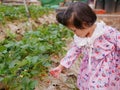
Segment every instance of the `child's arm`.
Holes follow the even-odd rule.
[[[120,54],[120,32],[112,28],[112,30],[111,28],[107,34],[109,35],[107,37],[109,41],[113,43],[116,47],[116,49]],[[120,60],[119,58],[118,64],[118,68],[120,71]],[[119,55],[118,54],[118,56],[119,56]]]
[[[74,62],[79,56],[81,52],[81,48],[79,48],[75,45],[73,45],[71,49],[67,52],[66,56],[60,61],[60,64],[66,68],[70,68],[71,66]]]
[[[66,68],[69,68],[77,58],[81,52],[81,49],[79,48],[75,45],[73,46],[72,47],[67,53],[65,57],[61,60],[60,65],[50,71],[50,73],[53,77],[58,78],[59,78],[59,76],[62,70]]]
[[[107,27],[108,31],[105,36],[107,40],[113,43],[117,48],[117,50],[120,50],[120,32],[114,29],[115,28],[108,27],[108,29]]]

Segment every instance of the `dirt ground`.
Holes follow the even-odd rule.
[[[103,20],[106,24],[116,28],[116,29],[120,30],[120,13],[118,14],[109,14],[101,15],[97,15],[98,19],[98,21]]]
[[[80,59],[76,60],[76,61],[72,66],[70,69],[67,69],[63,71],[60,75],[60,78],[58,79],[51,77],[53,76],[48,75],[48,77],[44,78],[43,81],[40,81],[38,86],[37,86],[35,90],[78,90],[76,86],[77,75],[78,73],[79,68],[80,64],[79,66],[80,62]],[[54,62],[51,68],[50,69],[54,68],[55,67],[59,64],[59,61],[54,61]]]

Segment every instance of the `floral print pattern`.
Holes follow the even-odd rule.
[[[104,34],[101,35],[95,39],[93,44],[91,58],[91,69],[89,69],[89,64],[88,66],[89,60],[89,49],[86,45],[79,47],[74,43],[74,44],[67,53],[65,57],[61,60],[60,64],[67,68],[71,68],[70,67],[81,53],[84,55],[84,56],[80,65],[80,67],[77,81],[77,85],[80,90],[120,90],[120,69],[118,69],[118,66],[120,66],[120,32],[115,29],[111,27],[106,25],[104,28],[105,31]]]

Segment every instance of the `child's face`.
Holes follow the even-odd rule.
[[[83,38],[87,37],[88,33],[89,35],[89,30],[87,29],[79,29],[71,25],[70,25],[67,27],[75,33],[73,34],[75,34],[80,37]]]

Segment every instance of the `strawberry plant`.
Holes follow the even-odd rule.
[[[47,76],[48,69],[52,62],[51,61],[51,55],[54,54],[59,55],[63,53],[64,53],[65,50],[62,48],[65,47],[65,39],[62,38],[67,38],[72,36],[72,33],[61,25],[53,24],[49,24],[51,25],[46,25],[40,26],[37,30],[31,31],[26,32],[23,37],[22,40],[18,41],[15,40],[13,36],[11,38],[10,36],[5,39],[4,41],[0,42],[0,82],[1,82],[6,85],[9,89],[10,90],[34,90],[34,89],[38,82],[33,78],[35,77],[39,77],[39,79],[42,79],[42,74],[46,74]]]
[[[10,21],[17,20],[23,21],[27,21],[27,14],[25,10],[25,7],[23,6],[16,6],[18,7],[14,6],[10,6],[0,5],[0,22]],[[32,19],[38,19],[36,18],[43,16],[41,15],[47,14],[53,10],[46,7],[37,6],[31,5],[32,6],[28,6],[30,13]]]

